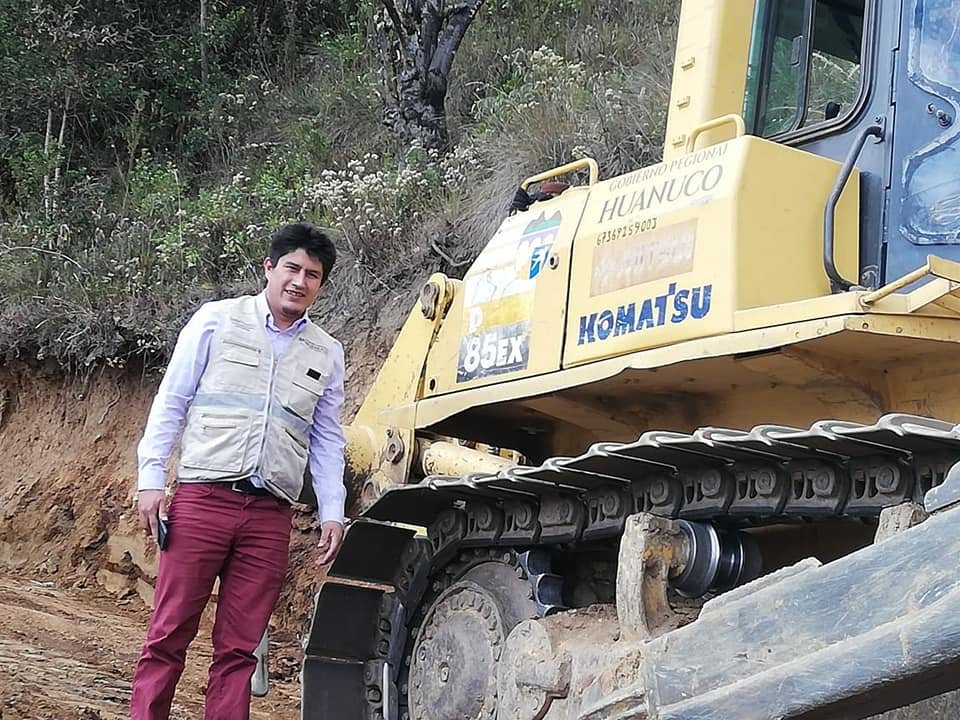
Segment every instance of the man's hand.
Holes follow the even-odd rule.
[[[321,534],[318,548],[320,553],[317,562],[318,565],[323,566],[329,564],[335,559],[343,541],[344,533],[344,529],[341,523],[334,521],[327,521],[322,523],[321,528]]]
[[[141,527],[156,540],[158,536],[158,517],[167,520],[167,499],[165,490],[142,490],[138,492],[137,501],[138,513]]]

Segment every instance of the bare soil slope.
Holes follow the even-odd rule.
[[[132,669],[145,631],[155,572],[156,550],[137,527],[134,507],[135,449],[155,385],[125,373],[103,372],[86,383],[64,380],[60,373],[9,365],[0,371],[0,719],[89,720],[124,717]],[[296,679],[300,657],[299,637],[304,632],[320,573],[312,561],[312,516],[303,513],[296,518],[290,575],[272,624],[274,629],[271,657],[272,690],[267,699],[254,701],[255,718],[297,717],[299,688]],[[178,719],[200,718],[209,652],[209,616],[194,647],[176,702]]]

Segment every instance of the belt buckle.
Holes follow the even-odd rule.
[[[243,488],[239,487],[241,481],[237,480],[230,483],[230,489],[235,492],[241,494],[246,494],[246,492]]]

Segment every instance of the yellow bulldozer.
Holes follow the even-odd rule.
[[[364,505],[318,597],[302,670],[303,718],[349,720],[750,720],[866,717],[960,687],[960,378],[960,2],[948,0],[687,0],[683,1],[662,163],[607,180],[588,158],[525,179],[510,211],[461,281],[437,273],[429,279],[348,432],[348,484]]]

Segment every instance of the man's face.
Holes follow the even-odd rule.
[[[279,258],[275,267],[269,258],[264,259],[264,266],[267,283],[266,288],[266,297],[275,319],[291,322],[302,316],[316,298],[323,280],[323,265],[319,260],[311,256],[304,249],[298,249]]]

